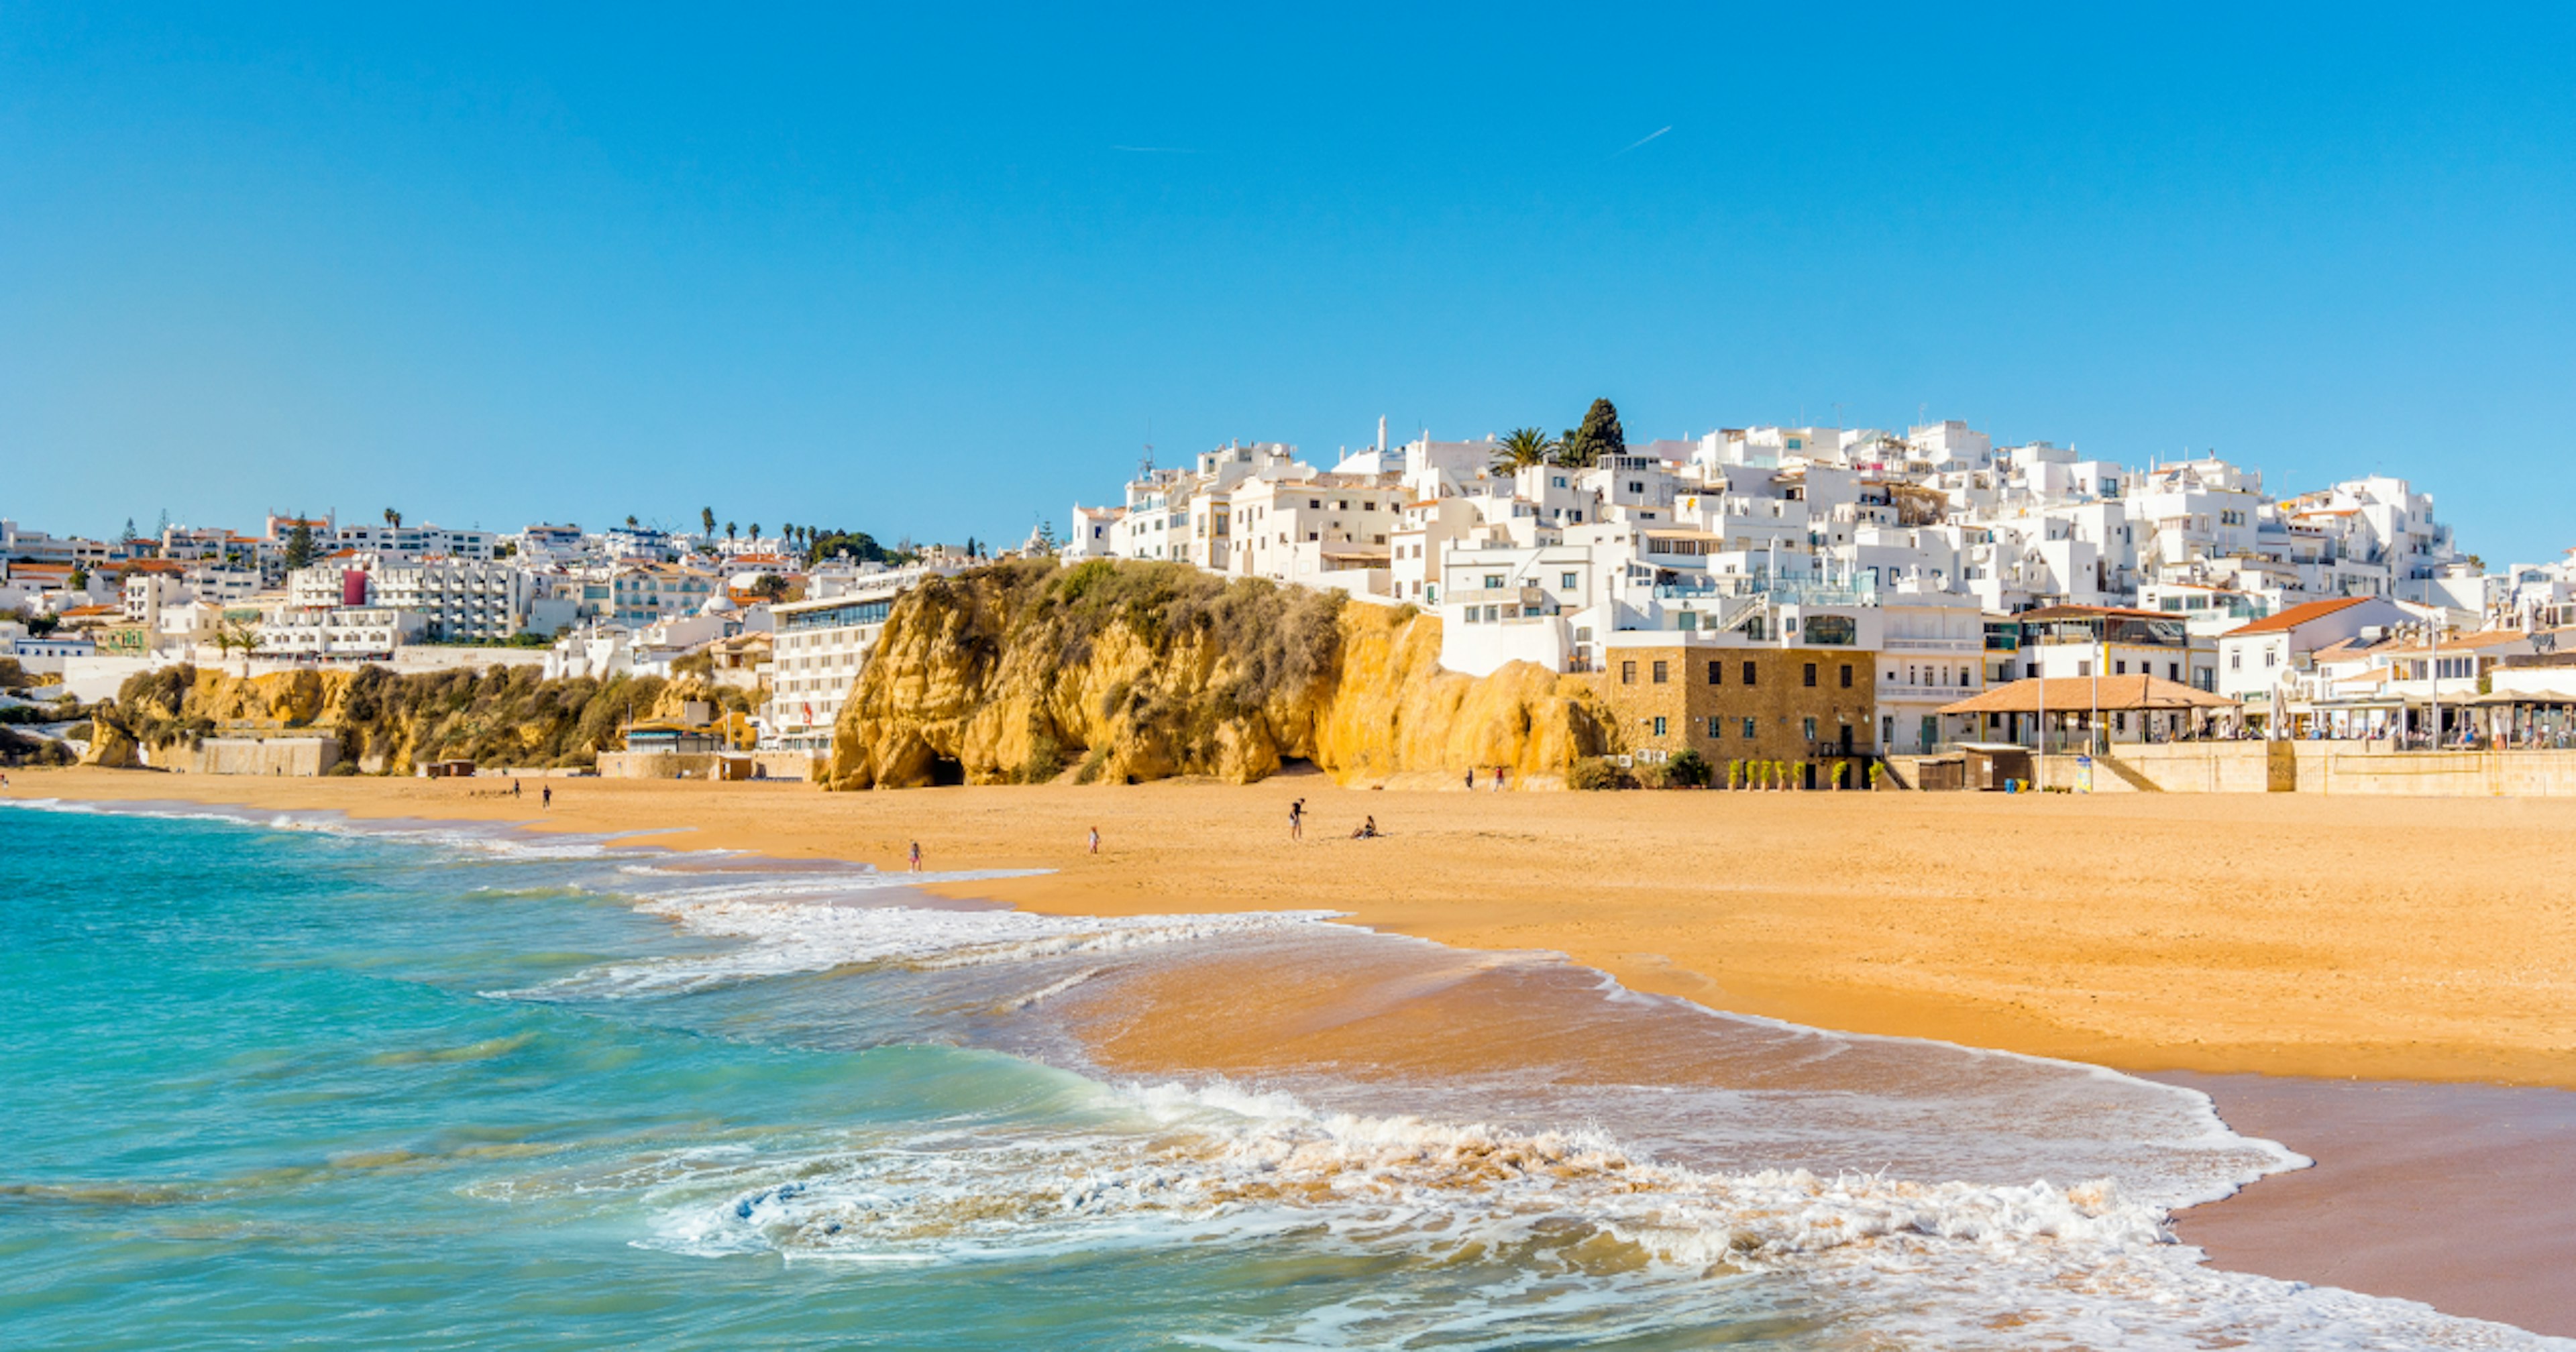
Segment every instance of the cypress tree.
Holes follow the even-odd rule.
[[[1577,467],[1590,467],[1598,464],[1603,456],[1623,454],[1627,448],[1615,405],[1605,398],[1599,398],[1592,403],[1578,428],[1564,435],[1559,463]]]

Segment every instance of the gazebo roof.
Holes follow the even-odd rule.
[[[1997,687],[1940,709],[1941,714],[2038,714],[2043,707],[2063,713],[2088,708],[2114,712],[2237,708],[2240,702],[2162,678],[2143,674],[2094,677],[2030,678]]]

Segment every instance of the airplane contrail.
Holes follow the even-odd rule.
[[[1615,153],[1611,158],[1616,158],[1636,149],[1658,138],[1672,130],[1670,125],[1653,132]]]

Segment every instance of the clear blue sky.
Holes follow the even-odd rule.
[[[762,10],[153,7],[0,6],[0,512],[51,530],[114,531],[127,517],[252,526],[266,506],[512,528],[532,520],[795,521],[917,537],[1017,539],[1039,515],[1110,498],[1149,437],[1167,463],[1229,437],[1289,440],[1316,454],[1370,437],[1377,415],[1448,438],[1575,422],[1592,396],[1615,398],[1632,439],[1775,420],[1902,426],[1922,411],[2131,461],[2215,447],[2285,492],[2376,469],[2413,477],[2491,563],[2558,555],[2576,536],[2576,8],[2248,11],[2252,6],[1839,8],[1815,21],[1754,9],[1181,7],[1093,14],[936,6]]]

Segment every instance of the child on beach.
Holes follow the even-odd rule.
[[[921,872],[921,848],[916,840],[909,845],[909,871],[916,873]]]
[[[1304,799],[1300,798],[1292,803],[1289,815],[1290,819],[1292,840],[1302,840],[1302,820]]]
[[[1094,855],[1099,854],[1100,842],[1100,834],[1096,825],[1088,830],[1088,852]]]

